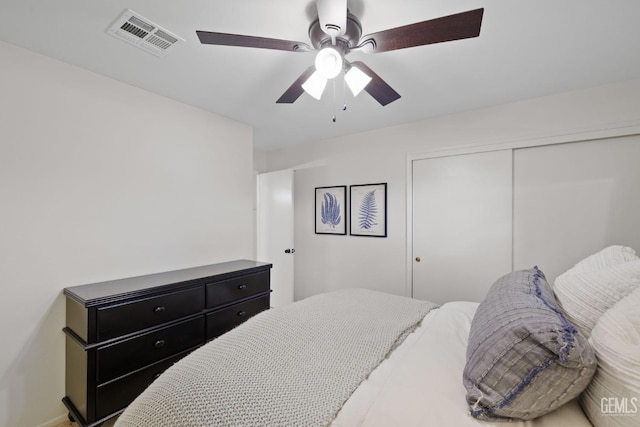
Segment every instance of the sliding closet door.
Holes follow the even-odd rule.
[[[528,268],[537,264],[550,282],[581,259],[609,245],[618,244],[634,247],[640,254],[640,135],[617,138],[519,149],[514,151],[514,269]]]
[[[417,160],[413,162],[412,215],[413,245],[413,274],[412,281],[414,298],[441,303],[456,300],[481,301],[489,288],[497,278],[511,271],[512,249],[512,150],[490,152]]]

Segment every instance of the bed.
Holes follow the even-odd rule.
[[[537,267],[508,274],[497,280],[482,303],[458,301],[437,306],[433,303],[362,289],[348,289],[317,295],[281,308],[268,310],[190,354],[163,373],[118,419],[115,427],[210,426],[328,426],[337,427],[368,426],[499,426],[510,420],[510,425],[531,427],[640,425],[640,314],[640,261],[631,248],[611,246],[584,260],[558,278],[553,289]]]

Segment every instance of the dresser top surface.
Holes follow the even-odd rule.
[[[212,279],[221,280],[234,277],[239,274],[254,273],[270,269],[273,264],[250,260],[237,260],[228,262],[152,274],[65,288],[64,295],[77,301],[87,307],[134,297],[139,297],[167,290],[166,288],[174,284],[178,288],[185,286],[189,286],[192,281]]]

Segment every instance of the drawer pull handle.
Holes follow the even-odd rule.
[[[160,313],[165,311],[165,307],[163,306],[156,306],[153,310],[154,313]]]
[[[161,376],[162,372],[157,372],[159,373],[155,373],[153,376],[153,380],[155,380]]]
[[[240,290],[243,290],[247,288],[247,285],[246,284],[242,284],[238,286],[239,291]]]
[[[164,347],[166,341],[161,339],[154,342],[154,347],[158,349]]]
[[[240,311],[236,314],[240,317],[242,317],[246,316],[247,313],[244,311]]]

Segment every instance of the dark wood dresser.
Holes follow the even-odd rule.
[[[269,308],[271,264],[247,260],[239,260],[230,262],[80,286],[65,288],[66,304],[66,326],[63,330],[66,335],[66,396],[62,399],[69,412],[69,418],[84,426],[96,426],[119,413],[156,378],[167,368],[198,347],[231,329],[256,314]]]

